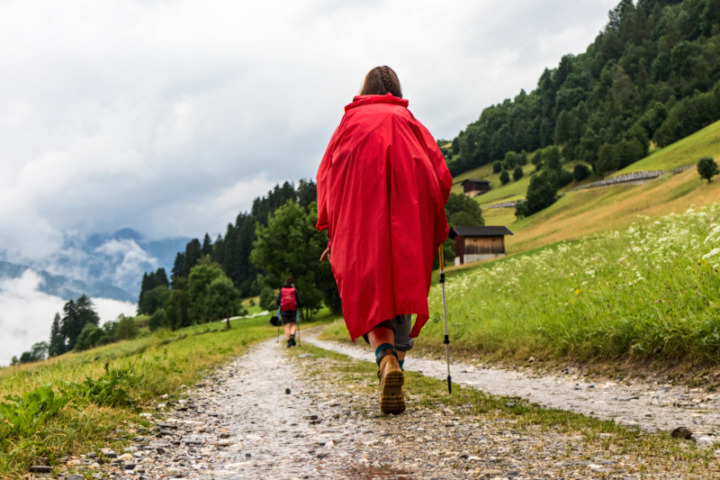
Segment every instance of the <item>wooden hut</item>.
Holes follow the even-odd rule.
[[[463,187],[463,191],[465,195],[472,197],[485,193],[490,190],[490,183],[488,180],[476,179],[466,179],[461,182]]]
[[[455,243],[454,247],[455,253],[455,265],[473,262],[505,256],[505,244],[504,239],[505,235],[514,235],[506,226],[483,226],[479,227],[455,226],[453,231]]]

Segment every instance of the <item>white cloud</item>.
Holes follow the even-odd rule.
[[[412,111],[437,137],[452,138],[487,107],[517,94],[521,88],[532,91],[544,67],[555,68],[563,54],[583,52],[607,21],[607,12],[618,0],[481,2],[473,0],[383,0],[338,2],[329,0],[271,0],[254,2],[182,0],[143,1],[37,0],[0,1],[0,190],[0,257],[12,262],[37,264],[59,256],[67,233],[111,232],[129,225],[150,239],[222,233],[227,223],[276,183],[314,177],[325,146],[342,115],[342,109],[360,89],[365,73],[375,65],[389,64],[398,72]]]
[[[0,281],[0,348],[0,366],[9,364],[13,356],[19,357],[24,351],[28,351],[33,344],[42,341],[49,341],[51,326],[56,313],[62,314],[62,307],[66,303],[63,299],[40,292],[38,288],[42,280],[40,276],[31,270],[27,270],[22,276],[16,279],[7,279]],[[95,310],[103,322],[116,319],[120,313],[131,316],[135,314],[136,306],[130,303],[107,299],[93,299]]]
[[[583,51],[603,25],[615,0],[531,2],[419,1],[330,2],[326,0],[245,2],[184,0],[147,2],[63,0],[49,4],[38,0],[4,1],[0,6],[0,173],[1,231],[16,230],[16,235],[0,237],[0,247],[35,259],[57,245],[58,232],[69,230],[108,231],[128,224],[150,236],[199,235],[222,228],[208,211],[214,205],[213,192],[230,190],[241,181],[253,189],[235,199],[237,212],[248,209],[253,198],[266,192],[265,185],[247,179],[262,177],[269,183],[313,177],[323,149],[342,112],[342,108],[358,90],[368,68],[385,62],[397,69],[414,112],[438,136],[451,138],[487,106],[534,87],[543,67],[554,67],[563,53]],[[181,207],[193,201],[198,207],[189,212]],[[17,229],[21,223],[34,226]]]

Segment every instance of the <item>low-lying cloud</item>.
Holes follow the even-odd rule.
[[[56,313],[62,314],[62,308],[66,301],[59,297],[51,296],[38,290],[42,279],[37,273],[31,270],[26,270],[21,277],[13,279],[5,279],[0,281],[0,349],[0,366],[9,365],[13,356],[19,357],[24,351],[28,351],[33,344],[42,341],[49,341],[52,323]],[[137,307],[133,304],[110,299],[92,298],[94,307],[102,322],[116,319],[121,314],[133,316]]]

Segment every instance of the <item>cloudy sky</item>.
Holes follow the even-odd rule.
[[[502,2],[484,0],[269,0],[245,2],[234,0],[56,0],[1,0],[0,11],[0,259],[16,262],[43,259],[57,251],[67,233],[106,232],[129,226],[150,238],[215,235],[276,183],[314,177],[321,156],[345,106],[357,92],[368,69],[385,63],[396,69],[413,112],[437,138],[452,138],[488,106],[514,96],[522,89],[533,90],[544,67],[556,67],[563,53],[582,53],[607,22],[607,13],[619,0],[518,0]]]

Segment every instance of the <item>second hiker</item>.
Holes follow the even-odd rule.
[[[277,301],[280,311],[280,319],[283,325],[288,348],[296,345],[295,337],[296,333],[297,325],[298,309],[301,305],[299,295],[291,277],[287,277],[284,284],[281,288],[278,294]]]

